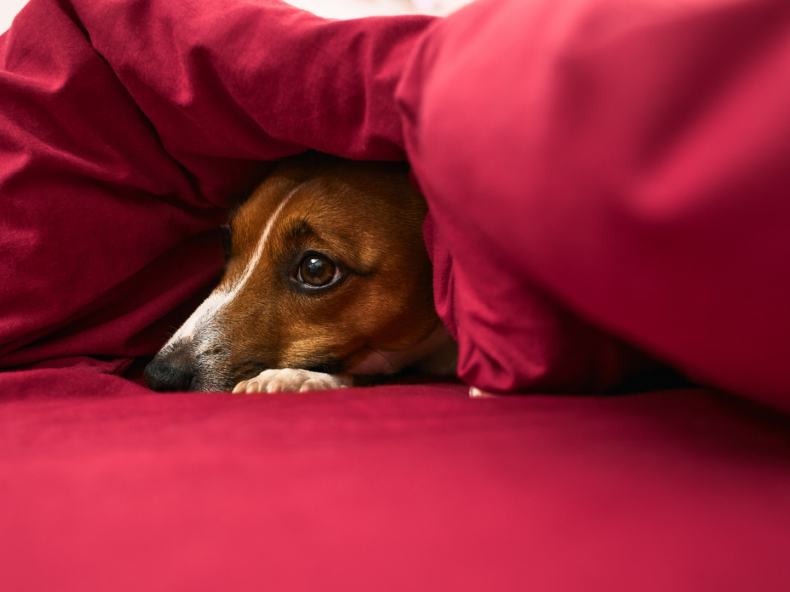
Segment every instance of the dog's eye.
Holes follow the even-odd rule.
[[[222,234],[222,243],[226,260],[230,258],[232,250],[232,235],[231,228],[227,225],[223,225],[220,227]]]
[[[338,273],[336,265],[326,257],[317,254],[313,254],[306,257],[299,266],[297,279],[310,286],[315,287],[322,287],[328,285],[337,277]]]

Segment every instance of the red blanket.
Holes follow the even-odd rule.
[[[592,344],[579,344],[576,331],[554,326],[557,318],[533,292],[535,283],[586,318],[679,367],[698,380],[790,410],[790,119],[786,113],[790,100],[790,5],[784,0],[621,1],[617,0],[484,0],[438,24],[422,41],[398,89],[408,153],[430,205],[441,243],[449,252],[449,290],[437,292],[446,316],[456,319],[461,346],[461,376],[477,385],[499,391],[530,389],[532,376],[522,360],[537,360],[550,367],[559,363],[547,345],[536,355],[534,333],[576,360],[593,353],[580,364],[601,369],[616,355],[596,335]]]
[[[263,174],[262,162],[313,148],[352,158],[403,159],[402,134],[392,94],[415,39],[431,22],[430,18],[374,19],[362,22],[328,22],[277,2],[116,2],[32,0],[2,39],[0,189],[2,193],[2,257],[0,261],[0,366],[11,367],[76,356],[126,358],[155,353],[165,337],[199,303],[194,297],[214,281],[222,265],[218,228],[231,204]]]
[[[0,453],[4,579],[20,589],[213,588],[355,589],[443,588],[626,589],[771,588],[790,576],[781,561],[787,514],[790,451],[785,420],[707,391],[617,399],[575,398],[466,402],[462,386],[407,386],[314,397],[155,396],[122,378],[135,358],[152,354],[204,296],[223,265],[218,227],[233,202],[266,172],[266,162],[311,148],[355,159],[408,159],[431,210],[424,231],[434,263],[436,307],[460,344],[459,376],[468,383],[493,392],[587,392],[604,390],[649,362],[633,345],[710,385],[790,410],[790,273],[790,128],[789,124],[790,6],[783,0],[653,1],[581,0],[481,0],[445,20],[411,17],[326,21],[273,0],[31,0],[0,40],[0,364],[0,390],[6,444]]]

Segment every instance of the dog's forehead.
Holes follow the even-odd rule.
[[[359,188],[347,183],[342,178],[318,176],[310,178],[299,183],[264,183],[233,217],[230,223],[233,232],[232,249],[235,264],[230,266],[225,275],[232,276],[240,273],[241,264],[258,267],[257,272],[263,272],[268,264],[290,254],[295,246],[318,250],[345,259],[368,259],[370,242],[374,240],[371,228],[377,225],[379,204]]]
[[[285,163],[265,180],[229,221],[232,231],[232,253],[218,291],[232,291],[235,297],[243,291],[271,291],[286,285],[282,282],[272,282],[273,274],[282,274],[285,265],[296,265],[299,252],[318,251],[360,276],[369,277],[378,270],[393,267],[396,261],[410,257],[417,243],[422,246],[420,230],[425,208],[424,201],[411,187],[404,169],[396,163],[369,163],[321,159],[316,166],[307,166],[299,160]]]
[[[276,212],[281,209],[292,196],[292,192],[298,187],[281,179],[269,179],[260,185],[246,201],[238,208],[229,221],[229,225],[232,230],[232,244],[234,253],[243,253],[254,249],[263,231]]]

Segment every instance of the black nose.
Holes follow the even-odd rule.
[[[195,365],[194,360],[185,347],[176,346],[161,352],[145,367],[144,378],[148,386],[155,391],[185,391],[190,389],[195,373]]]

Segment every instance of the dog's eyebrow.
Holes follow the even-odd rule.
[[[364,267],[352,250],[336,244],[333,248],[328,248],[321,235],[308,221],[308,215],[306,215],[290,226],[287,237],[293,248],[297,248],[309,245],[318,250],[323,252],[354,274],[358,276],[367,276],[375,273],[375,269]]]
[[[314,234],[313,228],[308,222],[306,217],[303,217],[291,227],[290,234],[291,239],[297,239],[301,238],[305,236]]]

